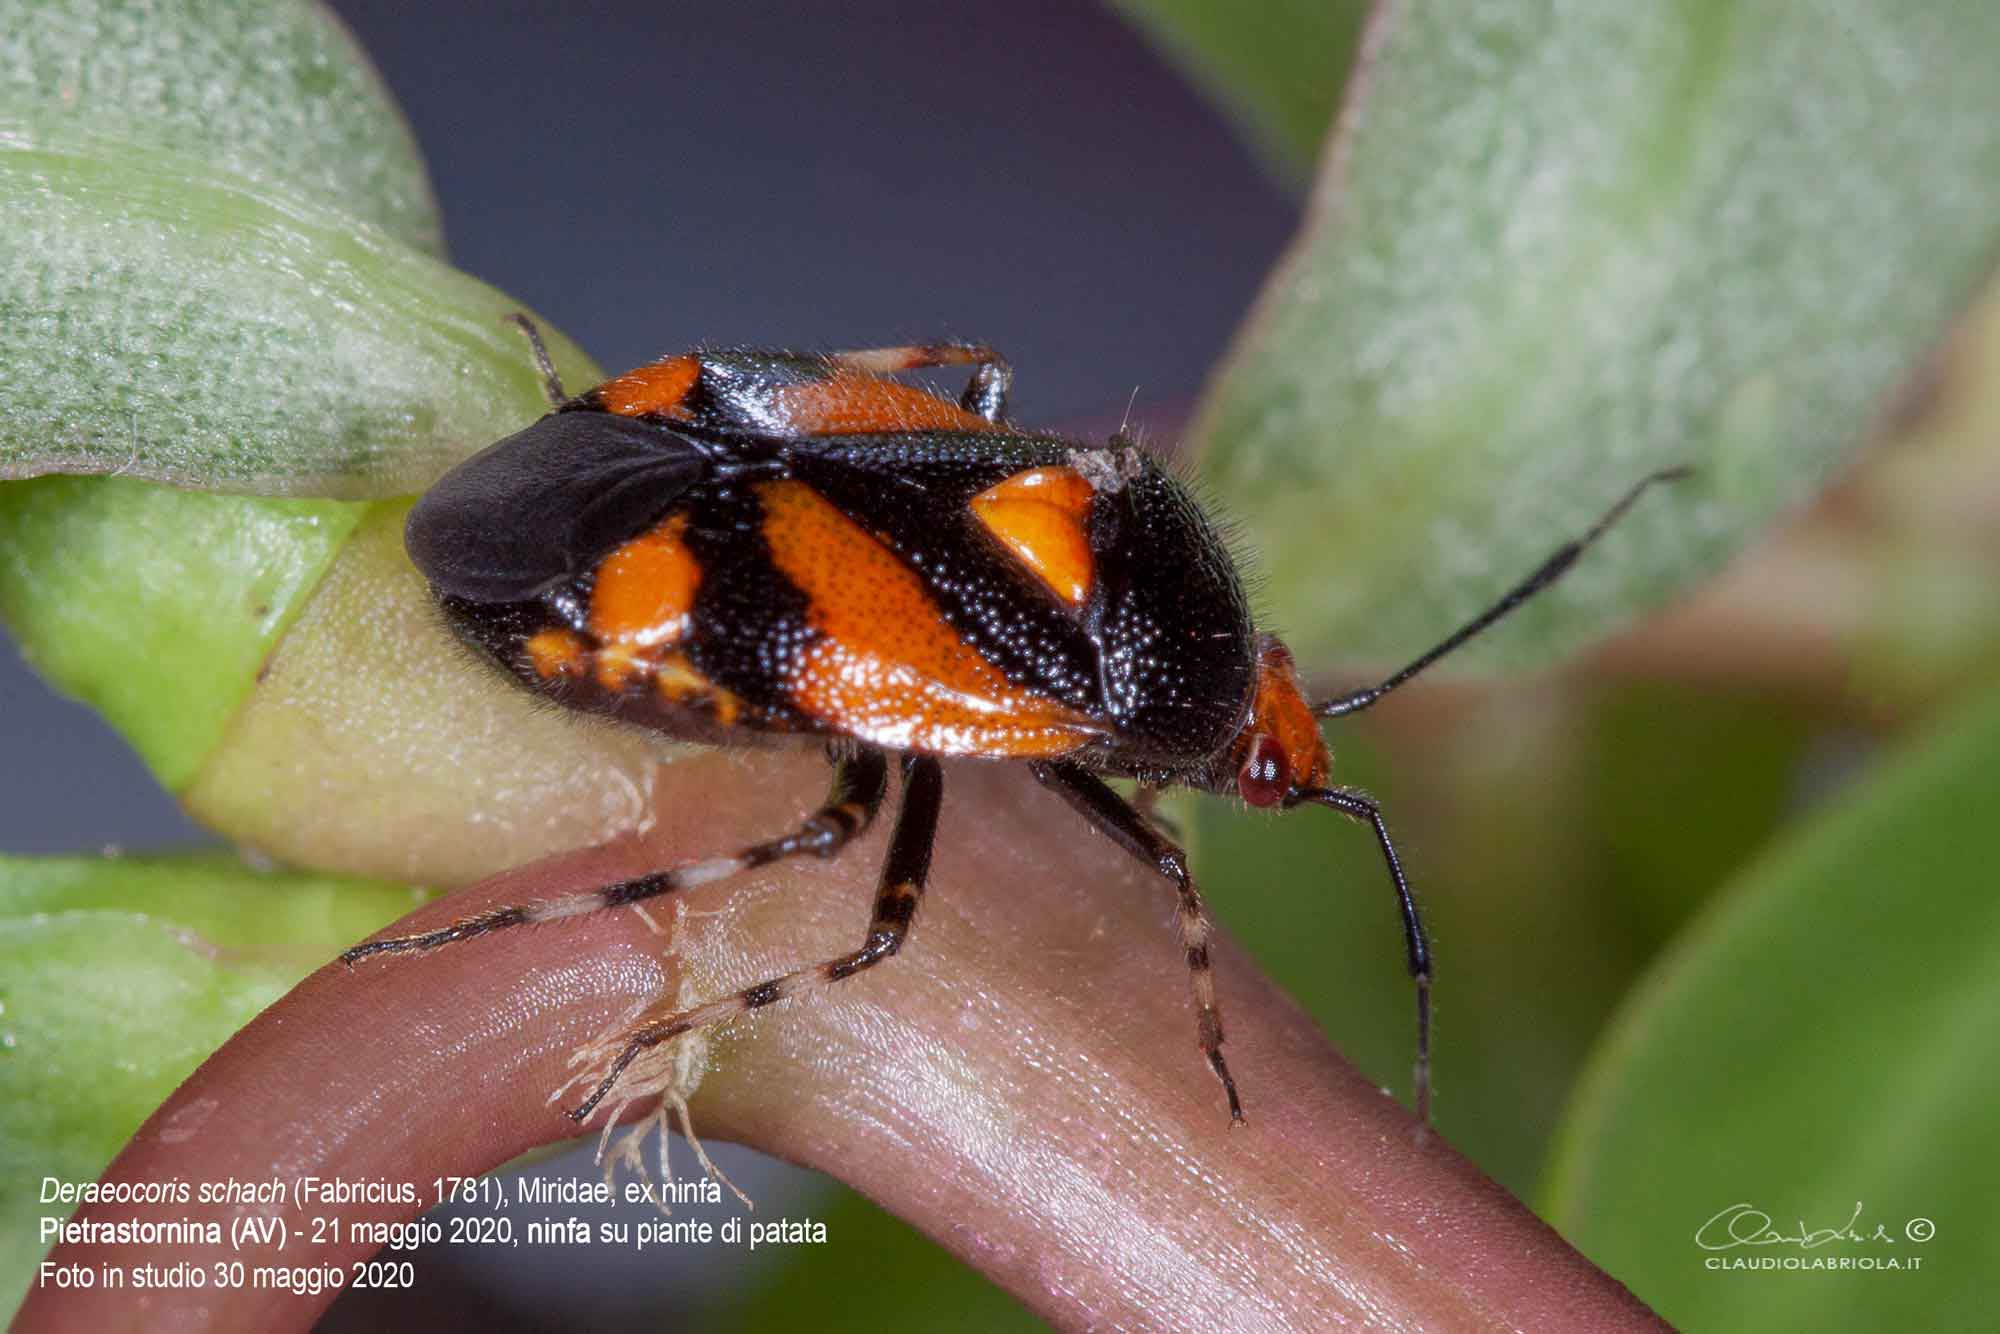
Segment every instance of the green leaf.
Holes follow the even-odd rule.
[[[424,252],[443,253],[441,227],[427,174],[413,137],[379,77],[336,18],[323,5],[269,0],[16,0],[9,4],[0,51],[0,120],[29,130],[31,137],[81,128],[136,151],[165,150],[251,184],[265,183],[372,224]]]
[[[1240,124],[1272,169],[1284,180],[1301,183],[1307,181],[1356,56],[1369,0],[1243,0],[1225,6],[1199,0],[1111,0]]]
[[[39,1],[10,7],[0,27],[0,364],[13,372],[0,407],[0,477],[109,472],[208,490],[357,499],[416,493],[456,460],[546,408],[523,338],[500,321],[521,304],[443,264],[436,206],[408,127],[365,59],[323,7],[290,0]],[[551,336],[551,353],[576,383],[602,378],[568,340]]]
[[[92,483],[47,481],[0,486],[0,613],[49,679],[106,713],[170,788],[191,782],[360,515],[357,506],[169,492],[130,479],[144,477],[207,490],[361,496],[419,491],[449,463],[546,409],[524,339],[500,320],[517,304],[433,258],[440,230],[422,166],[400,115],[366,62],[323,8],[299,3],[66,1],[14,5],[0,21],[0,361],[0,477],[64,471],[124,474]],[[557,361],[581,384],[596,372],[565,339],[550,339]]]
[[[115,472],[212,490],[354,499],[419,492],[450,464],[547,409],[524,338],[502,320],[521,304],[360,219],[264,183],[248,184],[197,160],[150,147],[81,135],[12,132],[0,125],[0,365],[34,368],[0,407],[0,477],[59,472]],[[580,384],[600,378],[572,344],[552,336],[551,352]]]
[[[1752,869],[1663,957],[1601,1045],[1559,1138],[1548,1199],[1550,1217],[1576,1245],[1683,1328],[1866,1330],[1950,1327],[1984,1306],[2000,1251],[1991,1205],[2000,1188],[1991,1110],[2000,1104],[2000,1074],[1986,1055],[2000,1039],[2000,899],[1992,891],[2000,839],[1991,796],[2000,786],[2000,694],[1988,695]],[[1731,1204],[1754,1205],[1783,1235],[1846,1224],[1860,1201],[1862,1234],[1882,1225],[1893,1240],[1702,1250],[1696,1231]],[[1740,1258],[1923,1260],[1921,1272],[1711,1271],[1704,1262]],[[1921,1217],[1936,1225],[1934,1241],[1913,1241],[1905,1226]]]
[[[1570,577],[1464,660],[1542,663],[1713,569],[1779,514],[1809,496],[1865,435],[1891,393],[1970,295],[2000,239],[2000,81],[1991,77],[2000,8],[1973,0],[1924,6],[1736,4],[1721,0],[1555,7],[1524,0],[1478,5],[1397,4],[1346,135],[1318,187],[1313,214],[1206,402],[1196,427],[1204,471],[1262,541],[1271,611],[1303,661],[1402,662],[1494,597],[1650,469],[1695,463],[1697,478],[1647,501]]]
[[[263,663],[366,508],[357,504],[223,496],[174,490],[128,479],[50,477],[0,488],[0,618],[12,628],[29,660],[49,682],[93,706],[131,742],[165,788],[177,791],[193,779],[254,683]]]
[[[221,1042],[339,949],[412,909],[422,898],[415,891],[374,882],[253,871],[225,856],[171,858],[0,859],[0,1310],[16,1307],[45,1248],[37,1236],[40,1216],[68,1209],[39,1205],[43,1177],[72,1182],[93,1180],[154,1108]]]

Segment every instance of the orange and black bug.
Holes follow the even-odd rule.
[[[923,893],[942,801],[941,756],[1018,759],[1094,826],[1173,885],[1202,1048],[1239,1122],[1242,1107],[1225,1059],[1202,900],[1181,848],[1103,777],[1235,794],[1258,807],[1325,806],[1371,826],[1398,898],[1418,1007],[1416,1105],[1427,1115],[1431,957],[1415,902],[1376,801],[1332,782],[1318,719],[1364,710],[1560,576],[1663,472],[1646,479],[1491,608],[1376,687],[1314,703],[1302,692],[1288,650],[1254,628],[1238,575],[1216,532],[1178,481],[1122,438],[1101,446],[1017,428],[1005,419],[1009,366],[985,346],[951,343],[824,355],[716,350],[670,357],[568,398],[532,325],[522,318],[555,411],[450,471],[410,512],[405,541],[456,631],[534,691],[570,706],[715,744],[821,742],[834,770],[826,802],[791,832],[737,852],[559,899],[489,911],[429,933],[366,942],[343,957],[430,949],[503,928],[632,904],[803,853],[831,858],[870,824],[885,800],[890,756],[900,757],[902,797],[866,940],[857,950],[641,1027],[573,1117],[586,1118],[640,1052],[687,1032],[866,970],[901,948]],[[971,381],[956,402],[887,376],[912,369],[970,365]]]

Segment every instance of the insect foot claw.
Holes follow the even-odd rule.
[[[580,1104],[563,1112],[573,1123],[586,1124],[607,1101],[612,1105],[609,1121],[616,1121],[621,1110],[635,1101],[659,1097],[684,1099],[698,1088],[707,1066],[710,1042],[701,1030],[678,1033],[663,1041],[646,1038],[651,1025],[642,1020],[646,1012],[660,1002],[656,1000],[637,1004],[570,1056],[569,1064],[575,1072],[550,1093],[549,1102],[554,1103],[581,1087],[591,1090]]]
[[[587,1125],[601,1109],[604,1113],[604,1128],[598,1144],[598,1160],[605,1164],[607,1185],[621,1163],[649,1183],[648,1196],[664,1214],[665,1183],[671,1180],[666,1154],[667,1110],[678,1112],[684,1138],[688,1139],[707,1177],[722,1184],[750,1206],[750,1201],[710,1160],[692,1131],[687,1099],[699,1086],[707,1067],[710,1040],[701,1029],[679,1032],[663,1040],[650,1039],[657,1026],[644,1022],[644,1014],[655,1005],[670,1008],[657,998],[634,1006],[568,1059],[575,1073],[550,1093],[549,1102],[557,1102],[581,1086],[592,1089],[579,1105],[562,1113],[576,1125]],[[660,1131],[659,1188],[655,1190],[638,1148],[650,1129]],[[612,1147],[611,1133],[635,1103],[652,1109]],[[671,1008],[677,1014],[686,1000],[684,983]]]

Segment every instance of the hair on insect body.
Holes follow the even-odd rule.
[[[1216,529],[1181,484],[1121,431],[1103,446],[1018,427],[1005,416],[1012,369],[985,345],[948,342],[817,355],[765,350],[703,350],[660,359],[572,397],[564,391],[534,324],[520,316],[553,411],[449,471],[410,511],[405,544],[456,633],[528,689],[557,704],[714,745],[822,744],[833,772],[825,801],[795,827],[740,849],[572,895],[489,910],[428,932],[369,940],[343,959],[438,949],[501,929],[637,904],[796,856],[834,857],[876,820],[896,768],[901,792],[866,937],[855,950],[636,1026],[572,1118],[586,1120],[639,1054],[686,1034],[876,967],[903,947],[925,888],[943,798],[943,757],[1015,759],[1094,828],[1162,878],[1173,892],[1201,1050],[1224,1091],[1232,1124],[1245,1118],[1227,1061],[1201,894],[1180,846],[1149,812],[1159,790],[1182,786],[1274,809],[1322,806],[1370,828],[1395,893],[1416,1000],[1415,1105],[1428,1121],[1432,958],[1415,898],[1377,801],[1333,780],[1321,721],[1366,710],[1556,581],[1654,484],[1687,475],[1683,467],[1652,472],[1487,609],[1373,687],[1310,700],[1285,645],[1254,627],[1240,578]],[[971,376],[957,400],[891,377],[905,371],[964,366]],[[1140,796],[1128,802],[1105,779],[1136,779]]]

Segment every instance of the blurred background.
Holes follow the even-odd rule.
[[[1032,423],[1107,423],[1125,412],[1166,445],[1301,216],[1301,186],[1263,139],[1245,135],[1111,7],[1046,3],[657,6],[336,1],[334,6],[379,66],[428,155],[455,263],[536,308],[614,370],[701,342],[862,347],[945,336],[990,341],[1016,364],[1015,416]],[[1435,935],[1438,966],[1436,1117],[1445,1135],[1530,1204],[1546,1204],[1552,1144],[1593,1044],[1644,970],[1743,868],[1873,772],[1876,762],[2000,675],[2000,411],[1987,369],[2000,363],[2000,327],[1987,300],[1917,380],[1857,469],[1694,598],[1561,670],[1518,682],[1432,682],[1330,733],[1340,777],[1383,798]],[[739,1150],[710,1147],[766,1215],[811,1213],[829,1223],[829,1245],[763,1254],[626,1255],[584,1247],[543,1268],[446,1247],[420,1252],[417,1290],[391,1309],[345,1296],[325,1327],[975,1329],[1033,1327],[1021,1310],[909,1231],[830,1183]],[[1366,834],[1335,819],[1274,820],[1214,805],[1187,814],[1213,909],[1375,1080],[1407,1095],[1412,1013],[1394,904]],[[0,751],[36,761],[0,767],[0,848],[35,854],[202,839],[98,718],[37,684],[9,648],[0,659]],[[1302,55],[1345,68],[1352,21]],[[908,1277],[894,1289],[851,1279],[858,1258]],[[1338,664],[1304,664],[1323,685],[1345,680]],[[593,1175],[574,1154],[543,1170]]]

